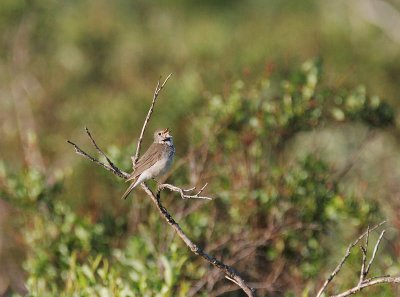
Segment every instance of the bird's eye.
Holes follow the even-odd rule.
[[[161,134],[159,131],[158,133],[159,137]]]

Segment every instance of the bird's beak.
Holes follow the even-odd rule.
[[[167,140],[171,139],[171,136],[169,132],[170,132],[168,127],[167,129],[166,129],[162,132],[165,140]]]

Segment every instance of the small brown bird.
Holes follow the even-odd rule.
[[[125,199],[136,186],[150,179],[156,178],[165,174],[171,167],[175,151],[173,143],[173,138],[169,133],[169,129],[154,132],[154,141],[147,150],[144,154],[138,161],[135,167],[133,172],[130,176],[127,181],[132,181],[132,183],[123,195],[122,198]]]

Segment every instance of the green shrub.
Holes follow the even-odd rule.
[[[196,201],[181,201],[169,194],[163,194],[166,205],[179,215],[181,225],[190,237],[234,267],[246,278],[254,282],[261,282],[274,275],[272,290],[280,296],[312,293],[329,267],[326,259],[338,253],[331,244],[346,246],[342,233],[354,235],[342,222],[349,222],[358,229],[382,219],[378,204],[344,192],[341,179],[335,178],[334,170],[324,159],[324,154],[308,154],[296,159],[286,157],[292,153],[287,148],[291,138],[301,131],[308,131],[332,122],[360,122],[372,128],[383,128],[393,124],[394,114],[392,108],[379,98],[367,96],[364,88],[346,91],[327,90],[320,86],[321,64],[317,59],[306,63],[287,80],[281,81],[278,76],[265,79],[255,87],[246,85],[241,81],[234,83],[228,94],[212,96],[193,126],[193,142],[200,144],[192,152],[193,164],[204,162],[201,169],[192,168],[199,179],[210,183],[208,191],[217,198],[202,205],[193,212],[186,209]],[[133,206],[139,208],[140,214],[134,234],[130,233],[126,219],[113,218],[108,214],[91,213],[89,208],[84,211],[73,209],[69,203],[58,198],[64,181],[61,175],[49,182],[44,174],[34,170],[26,170],[16,174],[10,173],[2,163],[0,170],[3,187],[0,194],[16,207],[22,209],[27,215],[18,221],[27,246],[27,256],[24,267],[28,273],[27,284],[31,296],[185,296],[199,283],[197,295],[206,296],[210,290],[223,287],[223,281],[218,278],[202,282],[210,267],[190,252],[178,238],[171,239],[173,233],[146,199]],[[180,185],[188,181],[188,171],[178,169],[170,179]],[[341,285],[353,284],[355,280],[348,278]],[[120,151],[113,148],[114,155],[121,159]],[[260,295],[269,291],[260,289]]]

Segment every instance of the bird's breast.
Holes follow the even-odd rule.
[[[148,169],[151,176],[151,178],[158,177],[164,175],[170,168],[172,164],[175,151],[173,147],[169,147],[165,152],[160,160],[155,163],[152,167]]]

